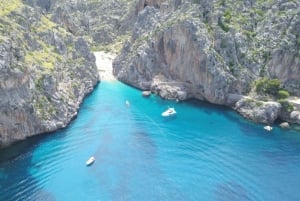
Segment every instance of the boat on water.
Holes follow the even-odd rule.
[[[161,114],[164,118],[165,117],[172,116],[176,114],[176,112],[174,108],[169,108]]]
[[[94,163],[95,159],[96,158],[92,156],[86,161],[86,165],[89,166]]]
[[[268,126],[264,126],[264,129],[268,131],[271,131],[273,128],[271,126],[267,125]]]

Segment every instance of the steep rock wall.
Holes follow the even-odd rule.
[[[132,37],[131,42],[127,43],[119,57],[114,62],[114,73],[119,79],[142,89],[151,89],[155,91],[159,94],[164,91],[163,87],[176,86],[187,92],[185,97],[179,94],[168,95],[164,98],[184,99],[192,97],[218,104],[225,104],[230,93],[235,93],[240,94],[245,93],[250,89],[251,77],[252,72],[250,72],[246,69],[237,77],[233,76],[228,67],[226,60],[221,57],[218,51],[214,48],[219,42],[215,41],[200,18],[193,18],[194,12],[188,12],[185,17],[165,15],[153,7],[146,7],[139,15]],[[175,1],[170,3],[169,8],[174,8]],[[182,6],[182,9],[193,9],[188,6]],[[162,23],[165,19],[166,24]],[[229,40],[228,43],[234,43]],[[162,79],[154,79],[159,77]],[[234,49],[234,47],[229,48]]]
[[[229,105],[235,108],[236,103],[251,92],[257,80],[263,77],[276,78],[280,79],[282,87],[288,90],[293,95],[298,96],[300,91],[299,84],[300,77],[299,54],[300,45],[299,30],[299,1],[270,1],[266,2],[256,1],[245,1],[241,2],[231,1],[209,1],[205,0],[189,1],[169,0],[150,5],[140,9],[131,38],[124,46],[122,51],[114,62],[114,74],[122,81],[139,88],[150,90],[165,98],[172,99],[180,99],[195,98],[217,104]],[[277,111],[272,118],[267,118],[262,122],[273,122],[279,115]],[[276,104],[277,110],[281,107]]]
[[[136,0],[116,0],[112,1],[108,0],[99,0],[95,1],[87,0],[74,0],[70,1],[64,0],[23,0],[29,5],[40,8],[43,13],[50,14],[53,21],[60,25],[73,34],[77,36],[85,37],[89,43],[93,48],[98,49],[104,46],[114,43],[119,46],[123,38],[127,38],[131,30],[136,19],[137,13]]]
[[[167,0],[139,0],[137,4],[137,12],[139,12],[143,10],[146,6],[151,6],[156,8],[160,8],[160,5],[165,1]]]
[[[16,141],[24,139],[30,136],[55,130],[64,127],[76,116],[79,106],[85,95],[87,95],[99,81],[97,69],[95,65],[95,59],[84,39],[80,37],[75,37],[64,29],[51,21],[38,10],[18,2],[14,10],[9,11],[1,16],[0,39],[0,147],[6,146]]]

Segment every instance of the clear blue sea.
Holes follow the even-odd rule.
[[[50,134],[33,138],[5,150],[0,151],[0,201],[160,201],[300,201],[300,131],[284,130],[275,126],[271,132],[265,131],[262,125],[252,123],[242,118],[233,111],[226,108],[194,101],[186,102],[176,102],[163,100],[153,95],[149,98],[142,97],[141,92],[119,82],[101,82],[93,93],[88,96],[82,105],[77,118],[66,128]],[[169,107],[175,107],[177,115],[171,118],[162,118],[161,113]],[[86,160],[93,155],[96,159],[95,163],[89,167],[85,165]],[[126,107],[125,100],[130,101],[130,107]]]

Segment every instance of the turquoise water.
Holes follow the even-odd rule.
[[[87,97],[81,107],[78,116],[67,128],[51,134],[34,138],[15,146],[8,150],[1,151],[0,158],[0,201],[13,201],[35,200],[48,201],[118,201],[122,200],[137,201],[177,200],[230,201],[295,201],[300,200],[300,133],[296,131],[288,131],[275,127],[271,133],[262,129],[262,125],[255,124],[241,118],[234,112],[225,108],[194,102],[179,103],[163,100],[157,97],[143,98],[140,91],[118,82],[102,82],[91,95]],[[161,113],[169,106],[175,107],[177,115],[171,118],[162,118]],[[92,154],[96,159],[94,164],[88,167],[84,163]],[[130,101],[130,108],[125,105],[126,99]]]

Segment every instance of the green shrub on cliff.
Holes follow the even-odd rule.
[[[277,95],[280,88],[280,80],[276,79],[263,78],[261,79],[256,81],[256,92],[260,94],[268,94],[276,96]]]
[[[286,100],[285,99],[281,99],[277,101],[281,104],[283,110],[289,113],[293,111],[294,109],[294,108],[293,104],[292,104]]]
[[[0,17],[2,17],[9,14],[13,11],[22,7],[23,4],[22,4],[21,0],[2,0],[0,4]]]
[[[222,29],[223,31],[227,32],[230,30],[230,26],[229,28],[228,24],[225,23],[225,21],[224,23],[220,17],[218,20],[218,24]]]
[[[228,23],[230,23],[232,16],[231,11],[230,10],[226,10],[224,13],[225,22]]]
[[[57,54],[52,51],[49,50],[49,47],[48,49],[40,50],[41,51],[28,52],[25,56],[25,63],[28,65],[37,65],[41,66],[45,70],[53,71],[55,66],[56,58],[60,57],[61,56]]]
[[[256,81],[256,92],[260,94],[267,94],[272,95],[277,98],[282,99],[288,98],[290,95],[288,91],[283,89],[280,87],[281,83],[279,79],[275,79],[263,78],[261,79]]]
[[[278,94],[278,98],[283,99],[288,98],[290,95],[288,91],[281,89],[280,91],[279,89],[277,96]]]

